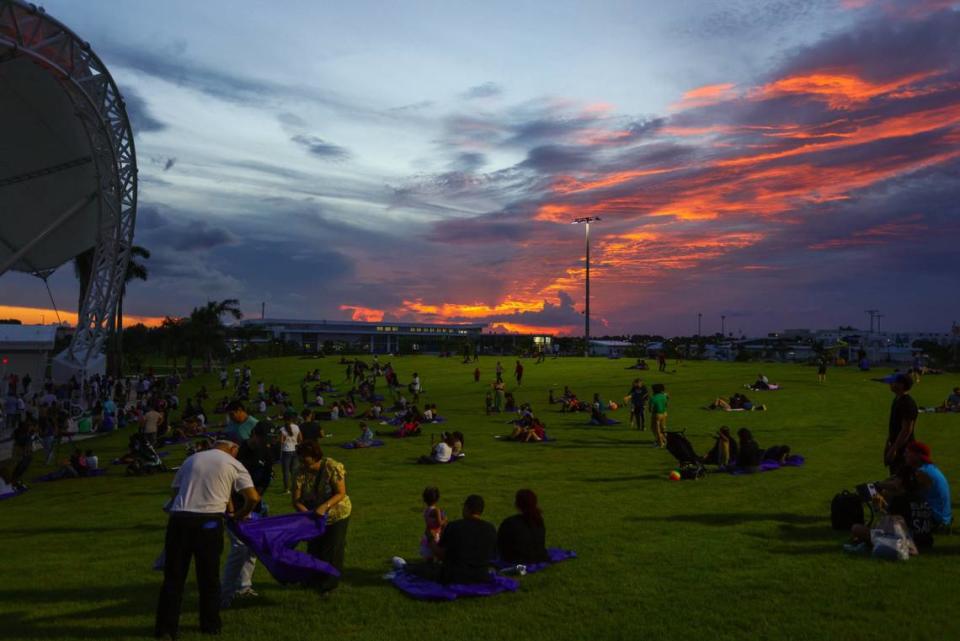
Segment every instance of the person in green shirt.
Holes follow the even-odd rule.
[[[255,425],[258,423],[258,419],[248,414],[244,404],[238,400],[234,400],[229,403],[226,409],[228,417],[226,431],[231,440],[241,443],[249,438]]]
[[[664,385],[659,383],[652,386],[653,393],[650,399],[651,422],[655,438],[655,447],[664,448],[666,444],[666,436],[665,436],[667,416],[668,398]]]

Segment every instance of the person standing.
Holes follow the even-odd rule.
[[[665,434],[666,428],[667,418],[668,396],[665,390],[665,385],[657,383],[652,386],[653,394],[650,399],[650,403],[651,423],[655,438],[655,447],[663,448],[666,444],[666,438]]]
[[[230,606],[234,598],[257,597],[258,593],[253,589],[252,579],[256,564],[256,558],[247,546],[228,529],[227,532],[230,543],[230,547],[224,568],[220,596],[220,608],[226,608]],[[257,493],[261,498],[265,495],[273,476],[273,461],[267,441],[271,427],[268,421],[260,421],[253,429],[250,437],[240,445],[237,458],[250,475]],[[259,518],[268,516],[266,503],[260,500],[252,510]],[[232,498],[234,505],[242,504],[242,495],[234,493]]]
[[[641,379],[637,378],[633,382],[628,398],[631,405],[631,417],[630,415],[631,426],[641,431],[645,431],[645,412],[646,406],[649,400],[649,391]]]
[[[296,452],[297,446],[304,440],[300,429],[298,425],[293,422],[296,417],[296,412],[288,410],[285,415],[285,423],[280,433],[281,441],[281,454],[282,480],[284,493],[290,494],[290,485],[294,478],[296,470],[296,463],[297,457]]]
[[[822,357],[818,362],[818,383],[825,383],[827,370],[827,361],[825,357]]]
[[[159,428],[164,422],[163,414],[157,408],[155,403],[151,403],[150,408],[143,417],[142,422],[142,432],[151,445],[156,445]]]
[[[326,529],[322,536],[309,542],[307,548],[309,554],[331,565],[342,572],[344,561],[347,531],[352,507],[345,485],[345,469],[343,464],[324,456],[321,448],[316,442],[308,441],[297,445],[297,453],[300,463],[300,470],[295,479],[292,497],[293,507],[299,512],[312,512],[319,516],[326,516]],[[323,593],[337,588],[339,577],[328,575],[315,586]]]
[[[519,360],[517,359],[515,369],[515,376],[517,384],[520,385],[522,384],[522,379],[524,370],[523,366]]]
[[[907,445],[915,440],[915,429],[918,416],[918,406],[909,393],[914,381],[910,375],[900,373],[896,375],[890,384],[890,389],[895,397],[891,406],[888,425],[888,435],[884,449],[884,463],[889,469],[891,476],[897,475],[905,461],[904,456]]]
[[[233,513],[232,518],[244,519],[260,500],[249,473],[236,458],[239,449],[236,443],[219,439],[211,449],[196,453],[186,459],[172,481],[173,497],[170,506],[164,546],[164,577],[158,600],[154,631],[157,638],[178,639],[180,614],[184,587],[191,560],[195,561],[199,596],[200,631],[207,634],[218,634],[221,628],[219,567],[223,544],[224,514],[231,502],[231,493],[236,492],[243,496],[243,505]]]
[[[247,410],[242,402],[238,400],[234,400],[227,405],[226,410],[228,417],[226,429],[227,434],[231,440],[240,443],[248,439],[254,427],[257,423],[258,419],[248,414]]]

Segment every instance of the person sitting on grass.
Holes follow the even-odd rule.
[[[937,413],[949,412],[960,412],[960,387],[954,387],[952,392],[941,405],[934,409]]]
[[[545,440],[547,437],[543,423],[538,419],[531,415],[528,420],[519,421],[515,423],[515,426],[512,432],[506,439],[521,442],[539,442]]]
[[[420,542],[420,555],[427,563],[435,560],[433,549],[439,542],[444,528],[448,521],[445,513],[439,506],[440,492],[437,487],[428,487],[423,490],[422,499],[426,507],[423,512],[424,526],[424,533]]]
[[[352,442],[355,448],[366,448],[373,445],[374,437],[374,433],[367,424],[366,422],[361,421],[359,424],[360,436]]]
[[[917,548],[926,549],[932,547],[935,534],[942,529],[948,529],[953,523],[952,505],[949,483],[942,471],[932,461],[930,446],[914,440],[907,445],[904,457],[904,465],[898,475],[877,485],[880,491],[874,498],[875,502],[890,515],[901,516]],[[870,529],[867,525],[855,524],[850,531],[852,539],[868,545],[872,543],[872,537],[884,532]]]
[[[445,432],[440,434],[440,439],[437,443],[433,444],[429,455],[423,455],[418,458],[417,462],[423,464],[448,463],[453,459],[453,437],[449,434]]]
[[[478,495],[469,495],[463,505],[461,519],[449,523],[444,529],[438,541],[430,545],[433,558],[441,561],[441,563],[423,563],[407,565],[401,558],[394,558],[394,565],[402,567],[406,565],[406,571],[431,581],[438,581],[444,584],[473,584],[490,582],[492,578],[491,567],[497,551],[497,530],[492,524],[482,519],[484,508],[484,499]]]
[[[737,460],[738,456],[738,443],[733,437],[728,426],[722,426],[716,434],[713,448],[705,455],[701,459],[704,464],[715,465],[724,468],[728,466],[732,460]]]
[[[741,428],[737,434],[739,439],[738,452],[736,459],[736,464],[737,468],[745,472],[752,473],[758,472],[760,464],[763,459],[763,451],[748,428]]]
[[[750,386],[751,389],[758,390],[770,390],[770,383],[768,377],[763,374],[759,372],[757,380]]]
[[[497,544],[500,560],[507,563],[526,565],[545,561],[548,559],[545,543],[546,536],[545,525],[536,494],[531,489],[521,489],[516,492],[514,504],[519,513],[506,518],[500,525],[497,534]]]

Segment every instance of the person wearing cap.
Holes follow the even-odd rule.
[[[913,441],[917,418],[919,414],[918,407],[914,399],[908,394],[914,382],[910,376],[901,373],[895,375],[890,383],[890,390],[895,396],[889,415],[888,434],[884,449],[884,464],[888,466],[891,476],[896,476],[899,470],[904,464],[904,455],[907,444]]]
[[[191,559],[195,560],[199,597],[200,631],[209,634],[218,634],[221,628],[219,567],[223,544],[224,516],[240,519],[245,518],[259,502],[260,497],[247,470],[236,458],[240,446],[231,441],[218,440],[211,449],[194,454],[186,459],[174,477],[164,549],[164,578],[158,600],[155,623],[155,637],[176,639],[179,635],[179,622],[184,588]],[[231,496],[233,492],[239,493],[244,501],[231,515],[227,510],[232,505]]]
[[[256,564],[256,557],[245,544],[236,537],[232,531],[227,530],[230,546],[221,581],[221,608],[229,608],[234,598],[259,597],[253,586],[252,580]],[[273,476],[273,459],[269,445],[269,436],[274,426],[268,420],[258,421],[254,427],[249,438],[240,445],[236,458],[248,472],[260,497],[265,495]],[[260,518],[268,516],[268,507],[261,499],[254,508],[252,516]],[[242,497],[234,492],[233,499],[234,505],[242,503]]]
[[[229,403],[226,408],[226,412],[228,416],[226,431],[231,440],[241,443],[249,438],[254,426],[258,423],[258,419],[248,413],[243,403],[237,399]]]
[[[904,465],[900,468],[898,476],[878,485],[881,491],[875,500],[888,514],[901,516],[917,547],[923,549],[933,546],[933,535],[941,528],[949,528],[953,521],[951,497],[949,484],[944,474],[932,461],[931,447],[924,443],[912,440],[904,449]],[[872,531],[866,525],[854,525],[852,529],[853,539],[870,542]]]

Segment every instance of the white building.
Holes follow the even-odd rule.
[[[633,343],[627,341],[605,340],[590,340],[590,354],[595,356],[620,357],[624,355],[627,349],[634,347]]]
[[[21,378],[28,372],[33,382],[32,388],[37,391],[45,380],[49,356],[54,348],[58,327],[54,325],[28,325],[0,324],[0,375],[4,380],[11,374],[15,374]]]

